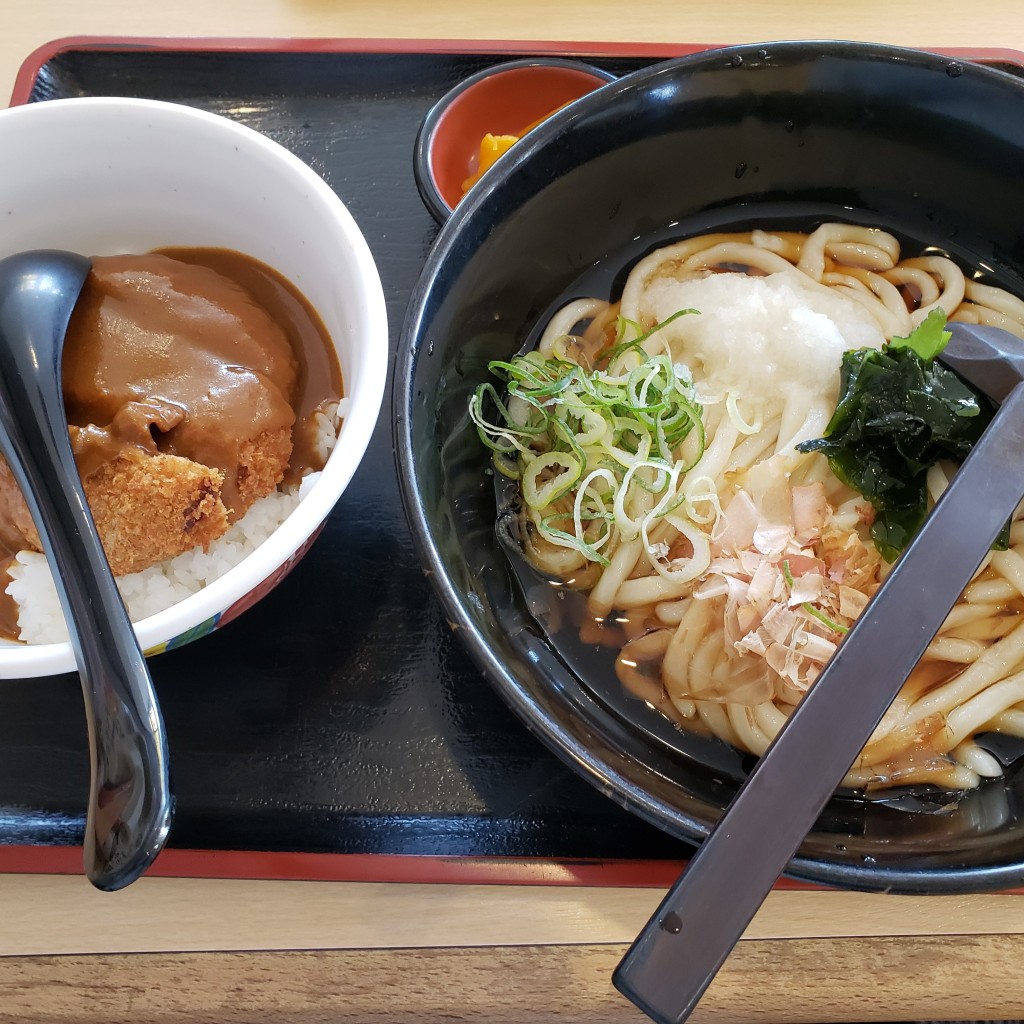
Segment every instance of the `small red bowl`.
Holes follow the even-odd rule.
[[[476,172],[481,142],[486,134],[522,136],[525,131],[557,110],[615,79],[616,75],[577,60],[537,57],[500,63],[466,78],[432,107],[422,123],[415,145],[414,172],[421,197],[435,219],[443,223],[463,196],[463,183]]]

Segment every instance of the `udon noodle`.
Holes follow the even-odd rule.
[[[701,421],[675,447],[676,473],[634,451],[613,453],[629,468],[614,507],[599,469],[544,507],[523,506],[524,549],[535,568],[588,595],[584,639],[597,637],[595,622],[625,624],[615,668],[624,684],[683,726],[716,736],[753,756],[763,753],[889,569],[869,538],[871,506],[834,476],[824,455],[797,451],[796,444],[822,435],[835,408],[841,351],[907,336],[936,307],[950,319],[999,326],[1024,339],[1024,301],[965,274],[954,261],[936,252],[902,259],[898,239],[878,229],[828,223],[809,234],[758,231],[700,236],[663,247],[641,260],[628,275],[619,303],[587,298],[572,302],[551,319],[539,343],[538,354],[626,378],[646,357],[667,356],[685,383],[690,374]],[[925,782],[960,790],[1002,773],[1003,765],[975,739],[990,730],[1024,737],[1024,517],[1012,522],[1009,549],[991,551],[864,749],[844,784],[867,788]],[[786,325],[764,340],[750,324],[773,318],[773,304],[790,309]],[[938,463],[928,473],[928,496],[938,497],[956,466]],[[527,415],[512,399],[507,410],[514,421]],[[725,319],[709,320],[711,302],[720,304]],[[701,315],[677,315],[692,304]],[[731,330],[750,336],[725,340]],[[543,490],[542,473],[531,484]]]

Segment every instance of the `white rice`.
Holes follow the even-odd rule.
[[[320,473],[309,473],[297,485],[287,490],[280,489],[253,504],[243,517],[205,551],[199,547],[140,571],[117,578],[116,582],[132,621],[137,622],[172,606],[220,577],[250,554],[282,524],[312,487]],[[5,590],[18,604],[19,639],[28,644],[61,643],[70,638],[45,555],[24,549],[7,565],[12,581]],[[318,447],[325,458],[333,447],[344,411],[345,398],[332,416],[318,415]]]

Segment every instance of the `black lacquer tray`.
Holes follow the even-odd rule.
[[[150,660],[168,726],[177,807],[170,852],[185,850],[468,858],[644,864],[678,862],[688,848],[624,811],[561,763],[515,719],[470,662],[447,623],[412,549],[394,469],[390,387],[368,455],[310,553],[278,588],[244,616],[205,639]],[[329,44],[68,40],[37,52],[22,70],[14,100],[25,103],[78,95],[138,96],[188,103],[244,122],[289,148],[318,171],[345,200],[372,248],[383,281],[394,348],[410,292],[438,228],[417,194],[412,168],[413,143],[423,115],[450,86],[491,63],[537,52],[581,53],[592,63],[618,73],[700,47],[591,49],[457,44]],[[85,724],[78,678],[71,676],[0,682],[0,870],[45,869],[42,847],[69,849],[81,843],[87,783]],[[1011,56],[996,53],[985,59],[1019,71]]]
[[[310,553],[279,587],[246,615],[205,639],[149,661],[167,722],[177,806],[171,848],[534,858],[680,858],[682,845],[629,815],[572,773],[519,724],[475,669],[450,631],[412,549],[394,469],[389,388],[375,435],[361,467]],[[198,50],[88,46],[57,51],[33,74],[28,101],[83,95],[141,96],[187,103],[242,121],[288,147],[318,171],[342,196],[369,242],[383,279],[394,346],[407,300],[438,227],[419,199],[412,171],[413,142],[421,120],[433,102],[460,79],[506,56],[479,54]],[[0,844],[77,845],[82,839],[87,770],[83,709],[78,676],[0,682]],[[637,61],[611,60],[616,71],[637,66]]]

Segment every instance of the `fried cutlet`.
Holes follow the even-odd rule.
[[[264,435],[243,444],[239,467],[236,508],[228,509],[223,502],[224,473],[178,456],[129,449],[101,467],[83,482],[86,496],[113,573],[118,576],[138,571],[198,546],[205,547],[218,537],[258,499],[272,492],[281,481],[290,456],[291,442],[287,434]],[[0,458],[0,514],[29,549],[42,550],[39,535],[8,465]]]

